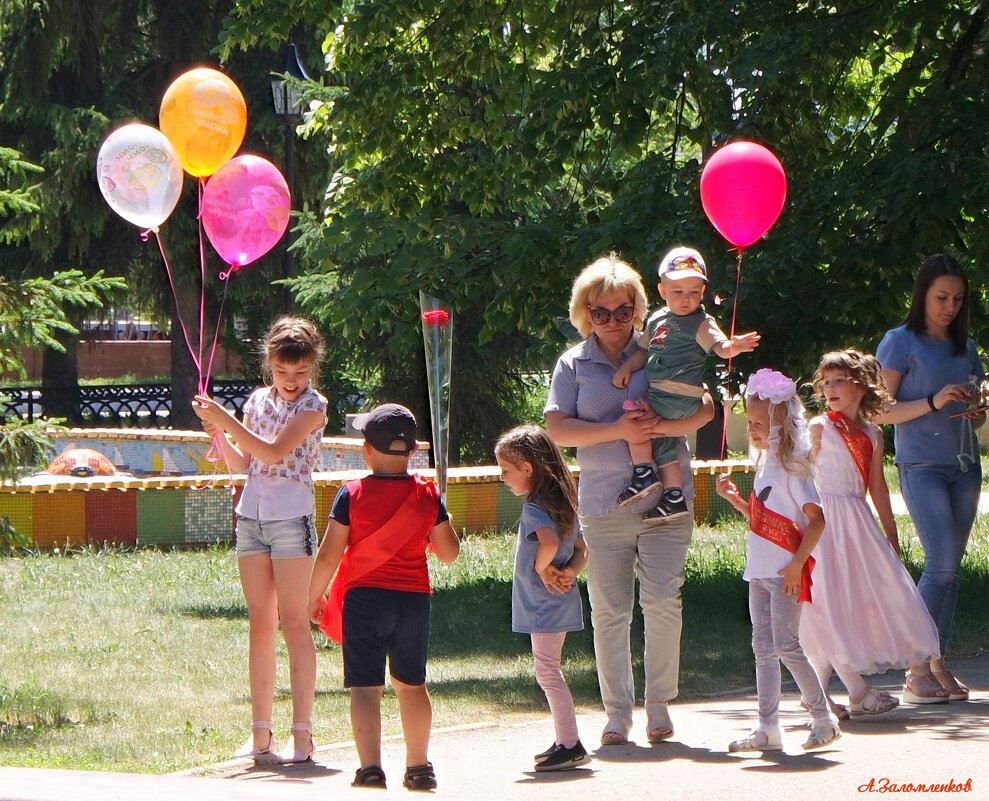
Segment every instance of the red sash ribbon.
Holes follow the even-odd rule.
[[[752,532],[766,540],[775,544],[792,554],[797,552],[802,540],[801,532],[794,522],[765,506],[752,492],[749,499],[749,526]],[[811,602],[811,574],[815,561],[810,555],[802,567],[800,588],[797,600],[801,602]]]
[[[854,424],[847,416],[840,412],[829,411],[825,414],[832,423],[844,442],[862,478],[865,489],[868,490],[873,450],[873,444],[867,433]]]
[[[431,490],[432,484],[416,475],[412,488],[392,517],[370,534],[346,549],[332,581],[327,601],[319,628],[325,635],[338,644],[343,642],[342,609],[345,592],[349,585],[376,569],[397,553],[416,536],[422,536],[424,526],[429,529],[437,514],[437,495]],[[353,498],[360,486],[360,480],[354,480],[345,485]]]

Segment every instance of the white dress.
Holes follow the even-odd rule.
[[[892,668],[902,668],[940,656],[937,630],[913,581],[885,537],[866,498],[864,481],[845,443],[832,422],[824,416],[821,444],[815,463],[815,477],[825,517],[825,529],[813,553],[816,563],[812,575],[812,603],[804,604],[799,629],[799,641],[812,661],[841,665],[862,674],[877,674]],[[874,446],[881,434],[877,426],[870,425],[867,432]]]

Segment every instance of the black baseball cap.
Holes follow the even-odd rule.
[[[409,455],[416,445],[416,421],[412,412],[407,408],[399,404],[390,403],[381,405],[366,413],[358,415],[353,422],[353,428],[362,432],[366,440],[376,450],[384,454],[397,455]],[[407,446],[403,449],[392,449],[391,445],[396,440],[400,440]]]

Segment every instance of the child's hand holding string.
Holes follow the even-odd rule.
[[[231,422],[234,418],[229,411],[209,397],[202,395],[196,395],[192,404],[194,412],[200,419],[216,428],[226,431]]]

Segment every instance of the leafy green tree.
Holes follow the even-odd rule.
[[[739,137],[764,142],[780,156],[789,177],[789,197],[781,221],[745,255],[737,325],[765,334],[758,354],[737,360],[740,372],[767,363],[806,378],[823,349],[853,344],[872,349],[884,330],[899,322],[915,269],[926,253],[948,249],[972,265],[973,286],[984,284],[987,250],[985,157],[987,88],[985,10],[976,1],[884,0],[784,5],[760,2],[562,3],[551,0],[387,0],[292,4],[240,0],[228,21],[224,52],[273,40],[299,22],[326,30],[324,85],[308,87],[317,105],[306,134],[324,143],[335,159],[324,210],[306,217],[302,244],[312,267],[297,283],[299,295],[378,384],[377,393],[424,408],[415,296],[420,287],[448,299],[457,317],[452,442],[471,458],[486,456],[492,437],[515,413],[523,373],[546,367],[563,345],[554,322],[566,312],[568,285],[583,263],[613,248],[638,265],[652,284],[652,267],[669,245],[695,243],[709,256],[712,291],[734,300],[735,259],[702,216],[697,188],[703,160],[716,146]],[[984,325],[983,304],[977,304],[976,331]]]
[[[177,311],[157,247],[141,240],[138,230],[115,215],[101,197],[94,174],[100,142],[111,129],[136,119],[156,125],[161,96],[174,78],[190,67],[203,64],[219,66],[211,51],[217,46],[222,20],[233,6],[232,0],[8,0],[0,17],[0,141],[17,149],[46,170],[33,192],[40,214],[0,220],[0,275],[45,278],[57,270],[76,269],[126,277],[131,290],[128,303],[157,319],[172,321],[172,374],[175,423],[199,427],[189,404],[197,377],[177,324]],[[243,150],[260,153],[281,164],[283,129],[271,110],[269,75],[278,62],[274,51],[237,53],[222,66],[246,94],[250,122]],[[199,306],[199,252],[197,243],[195,182],[188,178],[181,203],[161,232],[177,281],[179,303],[193,340],[198,340]],[[270,282],[282,276],[282,251],[278,249],[232,280],[225,306],[228,320],[235,316],[247,321],[248,333],[260,330],[281,307],[281,292],[271,292]],[[50,348],[45,357],[45,382],[74,382],[76,335],[56,335],[66,354]],[[207,245],[208,321],[216,319],[222,288],[216,276],[223,268]],[[311,194],[307,164],[323,154],[302,152],[296,195]]]
[[[126,288],[122,280],[105,276],[100,272],[88,277],[77,271],[55,272],[51,278],[32,278],[21,280],[0,279],[0,372],[24,374],[21,347],[60,346],[54,337],[58,331],[77,333],[68,320],[66,310],[71,307],[101,307],[112,293]],[[0,480],[15,480],[23,471],[46,461],[52,445],[50,434],[53,427],[52,421],[23,422],[18,419],[5,419],[0,415]],[[39,209],[21,182],[26,175],[36,173],[40,168],[21,159],[20,154],[10,148],[0,148],[0,218],[36,213]],[[0,516],[0,543],[8,546],[24,544],[24,540],[10,525],[9,520]]]

